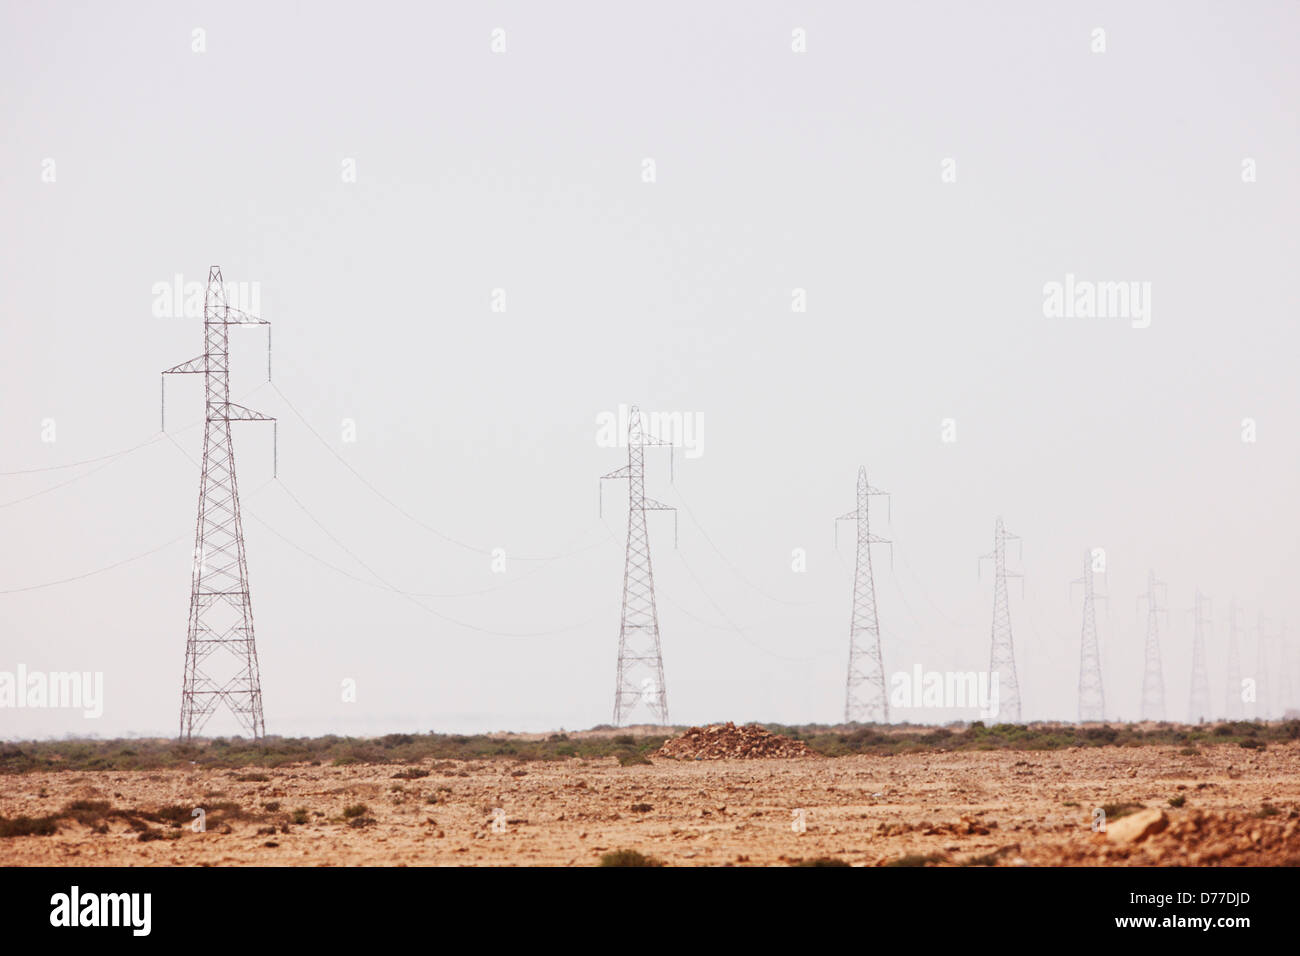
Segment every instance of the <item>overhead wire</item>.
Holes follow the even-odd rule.
[[[444,532],[417,517],[373,484],[331,445],[315,428],[278,386],[272,382],[271,386],[291,411],[324,448],[362,484],[376,496],[409,521],[449,543],[475,553],[488,556],[493,554],[492,549],[470,544]],[[594,549],[605,542],[601,541],[554,555],[511,555],[511,560],[529,562],[548,562],[562,559]],[[589,532],[590,528],[574,540],[579,540]]]

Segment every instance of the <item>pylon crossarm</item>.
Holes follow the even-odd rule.
[[[248,326],[271,325],[269,321],[260,318],[232,307],[228,307],[226,311],[227,315],[223,321],[228,325],[244,325]]]
[[[179,365],[163,371],[162,375],[173,374],[187,374],[202,373],[206,371],[205,361],[206,357],[204,354]]]
[[[276,421],[275,417],[264,414],[233,403],[227,403],[223,408],[223,413],[221,417],[228,421]]]

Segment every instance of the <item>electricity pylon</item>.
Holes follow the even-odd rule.
[[[262,698],[232,440],[231,421],[271,421],[275,419],[231,402],[229,379],[229,327],[236,324],[268,326],[268,381],[269,377],[269,323],[229,307],[219,266],[210,269],[204,304],[205,353],[162,374],[203,374],[205,381],[206,408],[204,442],[180,721],[180,738],[191,739],[223,703],[242,726],[255,740],[265,735]]]
[[[989,677],[991,682],[994,674],[998,674],[998,711],[1008,715],[1005,723],[1018,723],[1021,718],[1021,698],[1014,658],[1014,651],[1006,582],[1007,577],[1023,577],[1020,573],[1006,571],[1005,546],[1006,540],[1019,540],[1019,536],[1006,531],[1000,516],[995,521],[994,551],[981,557],[980,561],[991,558],[994,562],[995,574],[993,618],[991,632],[991,651]]]
[[[1165,701],[1163,676],[1159,643],[1158,614],[1166,610],[1157,604],[1156,589],[1166,587],[1165,583],[1157,580],[1152,569],[1148,578],[1148,587],[1146,595],[1138,598],[1140,604],[1144,599],[1148,605],[1145,650],[1144,674],[1142,683],[1141,720],[1165,720]]]
[[[1285,718],[1296,702],[1293,680],[1294,665],[1292,650],[1288,636],[1286,620],[1282,620],[1275,636],[1275,644],[1276,648],[1275,663],[1278,679],[1276,683],[1277,689],[1277,712],[1279,717]]]
[[[1191,680],[1189,702],[1189,723],[1199,723],[1212,716],[1210,709],[1210,694],[1207,670],[1204,626],[1207,622],[1202,612],[1203,602],[1208,601],[1197,588],[1195,595],[1196,606],[1193,610],[1194,620]]]
[[[603,476],[601,480],[628,479],[629,503],[627,545],[614,710],[614,726],[623,726],[638,704],[644,703],[659,725],[667,725],[669,721],[646,511],[677,511],[646,496],[644,450],[648,446],[671,446],[671,442],[643,435],[640,408],[632,406],[628,426],[628,465]]]
[[[1082,577],[1074,583],[1081,583],[1083,587],[1083,612],[1080,654],[1080,665],[1078,693],[1078,719],[1080,723],[1104,720],[1105,709],[1100,659],[1095,617],[1095,599],[1106,597],[1094,593],[1094,571],[1092,553],[1085,553]]]
[[[1269,687],[1269,656],[1267,646],[1266,619],[1262,612],[1257,615],[1256,636],[1256,657],[1255,718],[1267,720],[1270,714]]]
[[[856,521],[856,559],[850,633],[850,646],[846,688],[845,722],[889,722],[888,699],[882,655],[870,546],[874,543],[891,543],[871,533],[869,525],[869,496],[889,494],[869,485],[865,467],[860,467],[857,484],[857,508],[836,518],[836,529],[840,520]]]
[[[1231,720],[1240,720],[1244,714],[1242,695],[1242,680],[1239,645],[1238,603],[1235,598],[1230,602],[1225,701],[1225,717]]]

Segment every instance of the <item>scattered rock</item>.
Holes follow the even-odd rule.
[[[1132,844],[1140,842],[1151,836],[1164,830],[1168,825],[1168,818],[1164,811],[1157,808],[1149,808],[1126,816],[1112,823],[1108,823],[1106,830],[1107,836],[1112,842]]]

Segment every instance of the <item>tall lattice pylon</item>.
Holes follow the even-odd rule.
[[[1188,718],[1190,723],[1199,723],[1212,717],[1206,655],[1205,626],[1208,622],[1203,613],[1203,605],[1209,600],[1197,589],[1195,593],[1195,599],[1192,653],[1192,667],[1189,700]]]
[[[1242,687],[1238,614],[1238,603],[1234,597],[1229,606],[1229,623],[1224,716],[1231,720],[1240,720],[1244,715]]]
[[[1104,720],[1105,708],[1100,657],[1095,615],[1095,599],[1105,596],[1095,594],[1093,554],[1089,551],[1084,558],[1082,578],[1075,582],[1083,585],[1083,608],[1078,695],[1078,722],[1095,722]]]
[[[1155,720],[1160,721],[1165,719],[1165,693],[1159,641],[1158,615],[1164,611],[1157,601],[1157,589],[1166,587],[1164,582],[1158,581],[1152,569],[1148,577],[1148,587],[1146,595],[1139,598],[1139,602],[1145,600],[1147,604],[1147,619],[1140,716],[1142,720]]]
[[[1013,641],[1006,581],[1008,577],[1021,577],[1020,572],[1009,572],[1006,567],[1005,545],[1008,540],[1019,540],[1019,536],[1006,531],[1001,516],[996,518],[993,552],[980,558],[994,560],[995,573],[993,618],[991,632],[990,682],[994,674],[998,674],[998,712],[1002,723],[1018,723],[1021,719],[1021,697],[1015,663]]]
[[[639,407],[632,406],[627,430],[628,464],[601,479],[627,479],[629,489],[629,508],[626,557],[613,720],[615,726],[624,726],[640,705],[644,705],[657,724],[666,725],[669,719],[646,511],[677,511],[645,495],[645,451],[646,446],[671,445],[668,441],[644,435]]]
[[[204,442],[180,720],[180,738],[189,739],[200,732],[214,712],[223,704],[233,713],[240,726],[256,739],[265,735],[263,706],[233,448],[231,421],[275,421],[271,417],[230,402],[229,373],[229,328],[234,325],[268,325],[268,376],[269,380],[269,323],[229,307],[219,266],[210,269],[204,304],[205,353],[162,374],[204,374],[206,402]]]
[[[850,645],[846,689],[845,722],[889,722],[888,697],[882,654],[870,545],[874,543],[890,543],[885,539],[871,533],[869,522],[869,500],[871,496],[889,494],[869,485],[865,467],[860,467],[857,483],[857,505],[855,510],[840,516],[836,521],[851,520],[856,521],[856,559],[850,631]]]

